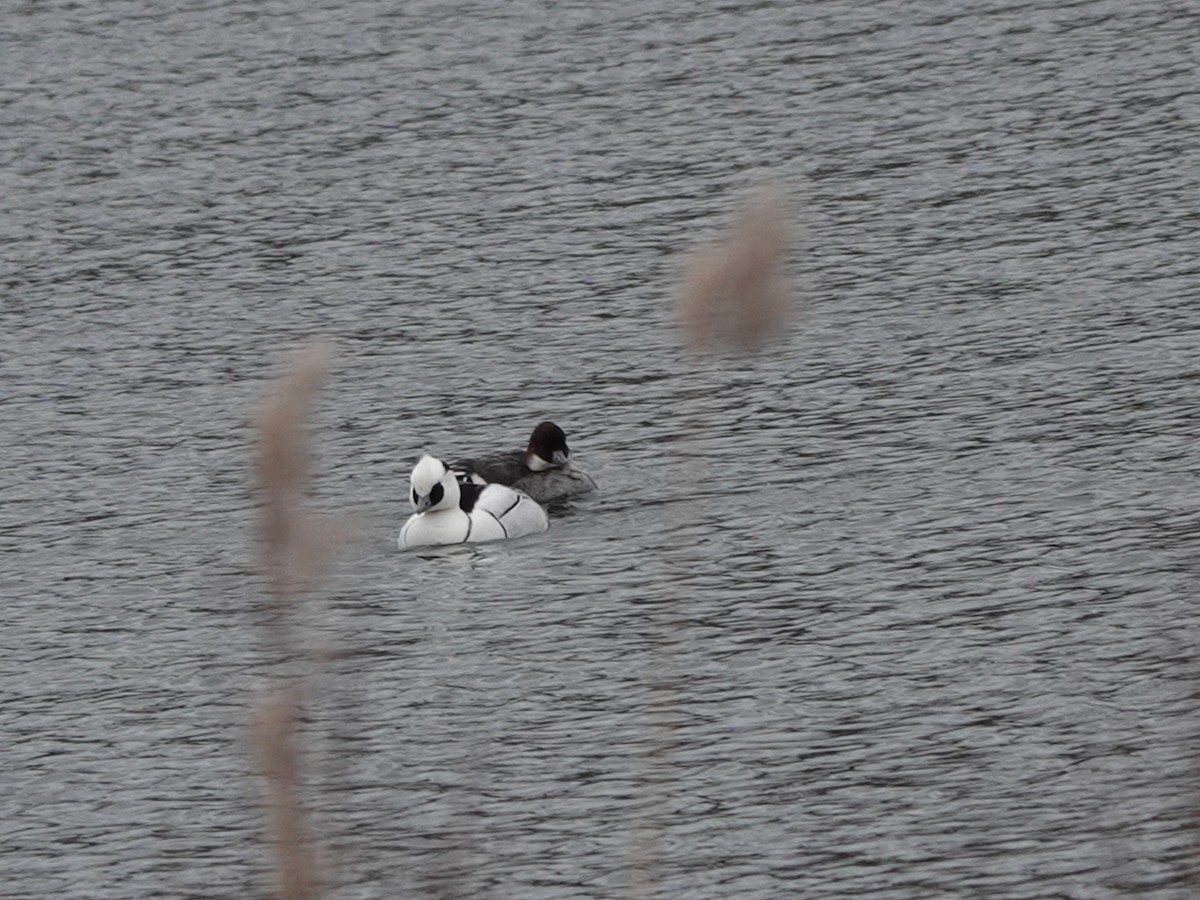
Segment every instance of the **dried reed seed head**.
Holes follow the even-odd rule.
[[[274,393],[264,403],[259,413],[260,475],[267,490],[281,490],[301,484],[307,468],[307,441],[304,424],[315,394],[328,369],[330,353],[325,346],[315,346],[303,352],[293,363],[288,372],[280,381]]]
[[[327,371],[330,354],[327,348],[318,346],[301,353],[260,408],[258,419],[258,470],[263,490],[260,519],[260,551],[271,592],[278,597],[290,592],[298,579],[313,578],[318,567],[300,563],[316,556],[300,537],[306,534],[304,515],[299,511],[298,496],[304,484],[309,462],[305,421],[316,391]],[[327,560],[329,552],[320,557]]]
[[[790,242],[786,211],[781,190],[767,187],[754,193],[733,226],[722,240],[693,254],[683,273],[678,304],[680,323],[690,343],[698,347],[713,341],[729,342],[748,350],[756,348],[785,325],[791,306],[792,290],[781,270]]]

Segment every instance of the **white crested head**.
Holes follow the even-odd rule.
[[[543,471],[567,466],[569,459],[569,450],[563,430],[553,422],[545,421],[536,426],[531,436],[526,453],[526,466],[533,471]]]
[[[459,492],[458,483],[454,475],[441,460],[426,454],[419,459],[411,474],[410,481],[410,500],[416,513],[445,509],[457,508],[459,503]]]

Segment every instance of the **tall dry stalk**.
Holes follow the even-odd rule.
[[[300,508],[310,464],[305,422],[316,391],[327,372],[329,353],[323,348],[313,348],[302,354],[263,404],[258,417],[258,471],[262,492],[259,547],[269,595],[267,625],[273,651],[286,660],[299,655],[290,638],[289,615],[299,594],[326,567],[340,539],[341,527],[308,514]],[[321,881],[305,812],[300,796],[300,765],[296,737],[300,689],[294,676],[286,679],[276,698],[263,705],[256,717],[253,732],[267,784],[268,815],[275,848],[279,897],[283,900],[312,900],[321,894]]]

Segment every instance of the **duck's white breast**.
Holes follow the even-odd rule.
[[[398,540],[398,546],[402,549],[418,546],[461,543],[468,539],[471,524],[466,514],[457,509],[412,514],[402,527]]]

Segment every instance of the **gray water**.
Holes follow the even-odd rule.
[[[246,723],[287,671],[303,677],[305,789],[336,897],[1189,896],[1196,888],[1198,853],[1196,586],[1200,184],[1199,7],[1155,0],[745,3],[685,12],[676,4],[125,2],[10,4],[0,31],[0,590],[0,884],[6,897],[263,896],[272,866]],[[291,624],[302,659],[278,659],[265,633],[254,547],[253,409],[294,352],[317,339],[337,354],[313,415],[313,509],[348,516],[358,530],[320,591],[297,602]],[[600,490],[557,514],[546,535],[505,543],[398,554],[409,467],[426,448],[450,456],[515,445],[541,417],[559,421]],[[805,238],[791,265],[805,303],[790,332],[756,356],[687,352],[674,328],[671,300],[681,255],[728,223],[744,189],[767,171],[788,185]]]

